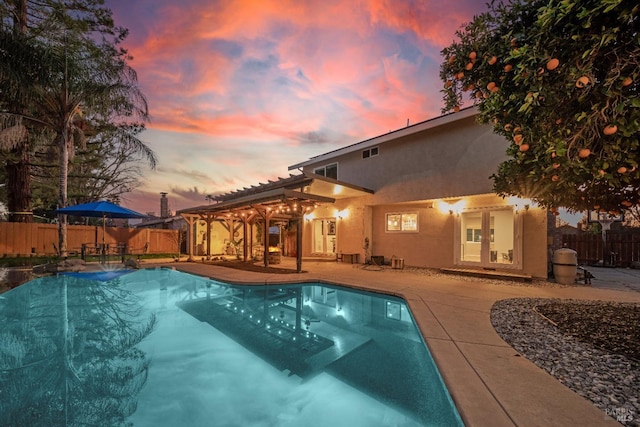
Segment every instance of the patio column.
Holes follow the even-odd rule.
[[[256,215],[255,213],[251,213],[247,214],[243,212],[240,216],[243,224],[243,257],[244,263],[251,259],[250,251],[252,253],[252,229],[251,224]],[[251,235],[247,239],[248,230],[250,230],[249,234]]]
[[[269,259],[268,261],[269,253],[269,226],[271,218],[276,214],[271,208],[267,208],[254,206],[254,208],[260,215],[263,218],[264,222],[263,242],[264,246],[264,266],[266,269],[269,265]]]
[[[211,259],[211,222],[215,219],[215,215],[210,213],[205,214],[207,215],[201,215],[201,219],[205,220],[206,226],[206,238],[207,242],[206,251],[206,259],[209,260]]]
[[[303,215],[297,215],[296,221],[296,270],[299,274],[302,270],[302,244],[303,240],[302,236],[303,232]]]
[[[187,249],[188,257],[187,261],[193,261],[194,237],[194,225],[198,219],[195,215],[181,214],[182,218],[184,219],[188,226],[187,241]]]

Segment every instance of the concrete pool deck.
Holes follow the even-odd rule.
[[[478,279],[411,269],[400,270],[368,268],[355,264],[307,261],[303,263],[304,273],[282,274],[258,273],[201,263],[149,261],[142,263],[143,268],[162,266],[231,283],[246,283],[273,284],[317,280],[401,296],[407,301],[461,415],[467,426],[614,426],[619,424],[590,402],[572,391],[545,371],[521,356],[498,336],[490,322],[490,309],[497,300],[521,297],[577,299],[640,302],[640,271],[621,272],[616,269],[593,269],[594,279],[591,286],[563,286]],[[285,258],[280,266],[295,268],[295,260]]]

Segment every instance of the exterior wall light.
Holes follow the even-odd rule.
[[[348,208],[345,209],[340,211],[336,211],[336,215],[335,216],[339,219],[344,219],[348,217],[349,216],[349,212]]]
[[[449,215],[455,214],[459,215],[466,206],[468,202],[464,199],[458,199],[449,201],[439,200],[437,203],[437,207],[439,211],[445,214],[451,214]]]
[[[514,196],[508,198],[508,204],[513,205],[514,208],[516,212],[517,212],[522,209],[526,211],[528,211],[530,207],[534,204],[534,202],[526,198],[524,199]]]

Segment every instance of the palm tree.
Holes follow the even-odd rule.
[[[140,140],[132,129],[143,129],[148,117],[148,106],[144,96],[137,86],[136,72],[126,63],[131,57],[118,45],[127,37],[127,31],[114,26],[110,10],[96,6],[99,0],[71,1],[59,1],[49,0],[44,2],[49,11],[38,36],[29,40],[35,49],[27,50],[37,59],[38,67],[46,71],[37,82],[28,86],[28,109],[23,111],[8,111],[4,116],[14,121],[13,132],[17,134],[23,129],[19,124],[27,123],[24,128],[34,127],[53,136],[57,150],[59,172],[58,189],[58,208],[67,207],[68,167],[76,146],[84,146],[88,132],[95,136],[100,132],[107,132],[118,137],[121,143],[143,155],[153,169],[156,164],[155,154]],[[66,256],[67,249],[66,228],[66,216],[60,215],[59,220],[59,250],[61,256]],[[14,66],[18,67],[17,56],[22,50],[10,51],[11,60],[0,72],[0,78],[10,74]],[[16,11],[20,11],[26,0],[14,0]],[[83,17],[79,13],[89,14]]]

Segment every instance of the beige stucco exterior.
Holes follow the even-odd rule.
[[[492,132],[491,126],[477,125],[473,109],[458,115],[445,116],[331,152],[291,167],[312,173],[322,166],[338,164],[338,180],[373,190],[373,194],[338,200],[333,204],[322,205],[306,218],[304,227],[303,256],[313,256],[313,218],[336,218],[335,253],[359,253],[360,263],[372,256],[384,256],[385,260],[395,257],[404,259],[404,265],[434,268],[475,267],[511,271],[542,278],[547,276],[547,211],[532,206],[526,201],[503,199],[493,193],[491,176],[506,157],[507,140]],[[465,231],[461,229],[461,217],[467,212],[479,212],[506,209],[513,212],[514,243],[512,263],[507,264],[477,264],[461,261],[459,245]],[[417,230],[408,232],[391,232],[386,229],[387,214],[417,213]],[[363,158],[363,150],[377,149],[377,155]],[[462,208],[450,204],[461,201],[466,205]],[[496,250],[492,258],[508,252]]]
[[[255,246],[261,246],[264,254],[267,248],[258,232],[278,223],[287,229],[288,242],[278,244],[287,256],[295,252],[299,270],[302,257],[320,256],[359,262],[402,260],[404,266],[501,270],[546,279],[548,270],[547,213],[526,200],[498,197],[493,191],[492,175],[506,158],[507,140],[493,132],[492,127],[476,123],[477,110],[467,109],[458,113],[443,116],[331,151],[290,167],[303,173],[223,195],[214,204],[192,208],[181,213],[188,221],[195,254],[217,254],[226,252],[228,242],[250,241],[245,259],[250,261],[255,255]],[[210,247],[206,248],[206,221],[211,223]]]

